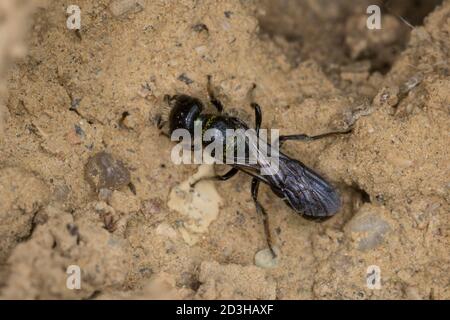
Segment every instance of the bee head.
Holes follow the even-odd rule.
[[[176,95],[171,97],[169,101],[171,107],[168,120],[169,122],[169,126],[170,134],[177,129],[186,129],[193,134],[194,128],[194,122],[198,117],[203,110],[203,106],[202,102],[198,99],[187,95]]]

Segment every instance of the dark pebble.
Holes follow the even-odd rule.
[[[130,172],[121,161],[116,159],[110,154],[103,151],[96,154],[89,159],[86,165],[86,179],[94,186],[96,190],[100,190],[102,188],[106,188],[112,190],[118,189],[129,184],[130,182]]]

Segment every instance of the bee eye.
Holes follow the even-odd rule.
[[[188,131],[193,131],[194,127],[194,122],[198,117],[203,109],[203,105],[199,99],[185,95],[175,96],[175,102],[169,116],[170,132],[180,128],[190,130]]]

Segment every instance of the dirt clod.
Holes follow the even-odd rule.
[[[4,168],[0,170],[0,193],[1,197],[0,206],[0,262],[4,260],[9,254],[12,248],[29,236],[32,230],[33,220],[38,211],[44,207],[49,197],[49,191],[47,186],[37,177],[31,173],[19,168],[11,167],[9,168]]]

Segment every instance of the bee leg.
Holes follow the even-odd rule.
[[[170,102],[172,99],[172,97],[170,95],[166,94],[165,94],[163,98],[163,99],[168,106],[170,107]]]
[[[251,107],[255,110],[255,130],[257,134],[257,137],[259,137],[259,130],[261,126],[262,118],[262,113],[261,108],[258,103],[254,102],[251,102]],[[253,100],[253,93],[256,88],[256,84],[254,82],[250,90],[249,91],[248,95],[251,101]]]
[[[157,115],[155,118],[155,122],[158,130],[160,130],[159,133],[159,135],[163,135],[168,138],[170,139],[170,137],[168,133],[162,130],[167,121],[164,121],[161,116],[162,115]]]
[[[304,134],[300,134],[288,135],[280,136],[278,140],[279,144],[279,148],[286,141],[290,140],[305,141],[311,141],[318,140],[322,138],[331,136],[339,134],[345,134],[351,132],[351,129],[343,131],[334,131],[321,134],[313,136],[311,136]]]
[[[257,136],[258,138],[259,136],[259,130],[261,126],[262,118],[262,113],[261,108],[257,103],[253,102],[251,104],[252,109],[253,107],[255,111],[255,129]]]
[[[257,178],[253,178],[252,181],[251,188],[251,192],[253,200],[255,204],[256,210],[258,213],[262,215],[264,224],[264,229],[267,243],[270,250],[274,258],[277,256],[273,248],[271,235],[269,226],[269,222],[267,213],[262,205],[261,205],[257,199],[258,195],[259,186],[260,182]]]
[[[163,120],[161,115],[159,113],[156,117],[155,115],[155,122],[158,129],[161,130],[164,126],[167,121]]]
[[[160,137],[162,135],[170,139],[170,135],[167,132],[163,131],[163,127],[167,124],[168,120],[164,118],[162,114],[157,114],[153,119],[154,123],[155,123],[158,130],[160,130],[159,133]],[[167,107],[170,111],[171,105],[171,101],[177,96],[171,96],[167,94],[163,97],[164,101],[167,105]]]
[[[190,183],[190,187],[194,187],[199,181],[208,180],[225,181],[231,178],[237,173],[238,173],[238,169],[237,168],[233,168],[229,170],[229,171],[222,175],[218,175],[210,177],[202,177]]]
[[[211,75],[207,75],[207,91],[211,102],[218,111],[220,113],[224,112],[223,111],[223,106],[221,102],[216,98],[212,85],[212,77]]]

